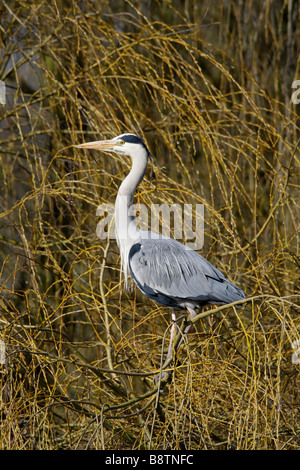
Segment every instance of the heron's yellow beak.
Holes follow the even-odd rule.
[[[117,144],[117,142],[112,140],[104,140],[102,141],[95,141],[81,144],[77,145],[74,145],[74,147],[79,148],[91,149],[102,150],[112,150]]]

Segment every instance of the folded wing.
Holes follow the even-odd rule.
[[[225,277],[220,271],[199,254],[173,239],[162,238],[158,239],[147,239],[133,245],[129,253],[129,265],[131,273],[138,286],[148,297],[162,304],[174,307],[183,302],[193,302],[200,306],[209,303],[225,304],[245,298],[244,292],[229,281]]]

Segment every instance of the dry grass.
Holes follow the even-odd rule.
[[[291,104],[291,84],[299,75],[299,30],[299,14],[293,2],[223,2],[217,7],[208,2],[129,1],[119,2],[88,0],[83,4],[72,1],[1,2],[1,53],[0,76],[7,86],[7,104],[1,107],[0,141],[1,203],[0,337],[6,343],[7,363],[0,366],[1,420],[1,449],[297,449],[300,443],[299,410],[299,366],[291,360],[299,337],[299,248],[296,241],[299,228],[299,108]],[[172,381],[160,397],[151,381],[160,366],[162,346],[168,334],[169,312],[151,303],[134,290],[130,294],[119,293],[119,255],[115,242],[96,239],[96,206],[113,200],[130,163],[99,155],[97,163],[82,152],[66,147],[85,141],[114,136],[126,130],[140,134],[167,173],[157,170],[149,188],[150,170],[139,190],[138,201],[145,203],[203,203],[205,207],[205,243],[202,253],[232,280],[244,289],[251,300],[238,307],[227,308],[198,321],[188,344],[180,350]]]

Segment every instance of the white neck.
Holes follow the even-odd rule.
[[[128,260],[129,252],[133,244],[140,240],[140,230],[137,225],[133,212],[133,197],[138,186],[142,180],[146,170],[148,161],[148,158],[146,149],[141,148],[138,155],[137,153],[133,159],[132,157],[132,167],[130,172],[120,186],[115,203],[115,224],[116,238],[119,248],[121,256],[121,275],[124,274],[125,284],[125,289],[127,288],[128,266]]]

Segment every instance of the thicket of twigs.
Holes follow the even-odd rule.
[[[0,79],[6,83],[6,106],[1,106],[0,147],[1,194],[0,235],[0,338],[6,349],[6,363],[0,365],[0,389],[1,449],[296,449],[300,446],[299,383],[299,250],[297,243],[299,224],[299,107],[291,102],[293,80],[299,79],[299,4],[293,1],[142,1],[58,0],[54,2],[2,0],[0,29],[1,47]],[[114,201],[119,185],[129,169],[129,162],[107,155],[83,152],[68,146],[90,140],[108,139],[128,130],[141,136],[166,173],[155,167],[151,182],[150,169],[138,192],[137,201],[146,205],[153,203],[205,204],[205,240],[201,252],[252,299],[238,307],[226,308],[198,321],[176,358],[172,380],[159,395],[152,379],[160,367],[163,349],[169,338],[170,311],[152,303],[133,289],[130,293],[120,292],[120,259],[114,239],[99,240],[96,235],[98,205]]]

